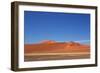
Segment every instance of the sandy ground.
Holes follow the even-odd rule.
[[[34,53],[26,54],[24,60],[25,61],[38,61],[51,60],[65,60],[78,59],[83,59],[90,58],[90,56],[89,52],[82,52],[84,53],[81,52],[79,53]]]

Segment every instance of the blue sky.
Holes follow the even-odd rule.
[[[24,43],[27,44],[37,43],[44,40],[54,40],[59,42],[72,41],[90,40],[90,14],[82,14],[70,13],[66,13],[50,12],[44,12],[28,11],[24,11]]]

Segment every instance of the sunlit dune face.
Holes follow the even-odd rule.
[[[39,43],[44,44],[49,44],[56,43],[56,41],[50,40],[44,40]]]

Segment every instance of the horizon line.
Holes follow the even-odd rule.
[[[78,43],[90,42],[90,40],[83,40],[71,41],[58,41],[52,40],[50,41],[61,42],[80,42]],[[23,43],[26,44],[39,44],[41,42],[35,42],[37,43],[32,42],[34,43]],[[49,40],[48,39],[48,41],[49,41]]]

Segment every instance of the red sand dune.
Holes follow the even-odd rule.
[[[49,44],[56,43],[56,41],[50,40],[44,40],[39,43],[44,44]]]
[[[64,53],[67,52],[65,53],[70,52],[90,52],[90,46],[88,45],[86,45],[74,42],[57,42],[50,40],[47,40],[43,41],[38,44],[26,44],[24,45],[24,49],[25,51],[23,52],[28,53]]]

